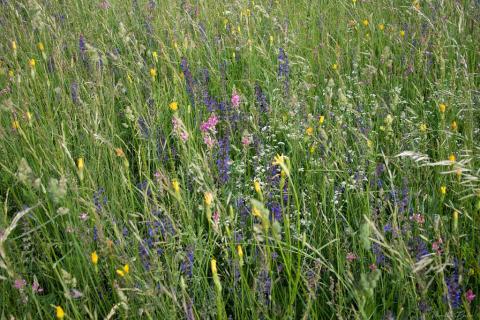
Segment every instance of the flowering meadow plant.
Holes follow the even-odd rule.
[[[476,319],[480,319],[480,52],[480,1],[401,0],[275,1],[118,0],[64,1],[32,0],[0,1],[0,319]]]

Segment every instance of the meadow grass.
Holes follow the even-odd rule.
[[[0,303],[0,319],[465,319],[479,319],[480,265],[480,2],[472,0],[318,0],[272,1],[154,0],[98,1],[0,0]]]

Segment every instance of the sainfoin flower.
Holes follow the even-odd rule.
[[[231,102],[233,107],[238,107],[240,104],[240,96],[235,92],[234,92],[231,98]]]
[[[472,289],[470,289],[465,293],[465,297],[468,302],[469,303],[470,303],[474,300],[476,296],[473,292]]]

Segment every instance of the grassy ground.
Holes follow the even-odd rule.
[[[165,1],[127,0],[94,1],[0,0],[0,299],[1,319],[176,319],[445,319],[478,319],[480,315],[480,214],[480,2],[471,0],[366,0],[224,1],[202,0]]]

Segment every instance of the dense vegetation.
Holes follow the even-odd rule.
[[[176,319],[409,319],[480,318],[480,265],[480,2],[476,0],[294,0],[261,1],[59,0],[0,0],[0,319]]]

